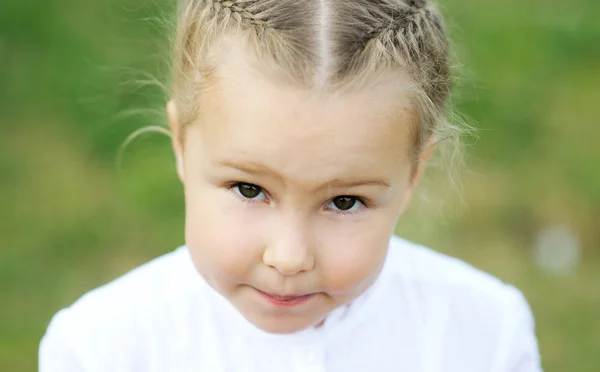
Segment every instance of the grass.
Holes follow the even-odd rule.
[[[0,371],[35,371],[37,346],[51,315],[91,289],[160,254],[171,250],[183,242],[183,200],[167,138],[144,135],[126,149],[120,172],[115,164],[119,147],[130,132],[142,126],[162,123],[162,115],[123,116],[119,114],[135,108],[162,109],[164,100],[157,88],[131,83],[144,78],[140,71],[160,76],[164,74],[164,38],[153,20],[171,3],[109,0],[91,3],[61,0],[50,2],[1,2],[0,7],[0,102],[0,243]],[[413,204],[397,229],[403,235],[463,259],[523,289],[536,315],[538,334],[546,371],[599,372],[600,358],[596,355],[600,341],[600,160],[598,89],[600,85],[600,25],[593,16],[600,13],[600,3],[593,0],[562,2],[506,0],[502,2],[459,0],[442,2],[464,70],[455,99],[457,107],[477,125],[479,140],[470,142],[467,152],[468,168],[463,175],[462,206],[455,194],[445,194],[434,171],[424,187],[430,200]],[[579,238],[583,259],[575,272],[560,276],[541,270],[533,260],[534,239],[539,230],[552,225],[568,227]]]

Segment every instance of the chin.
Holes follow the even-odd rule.
[[[262,331],[273,334],[289,334],[298,332],[308,328],[314,327],[321,321],[297,317],[270,317],[259,314],[258,317],[248,318],[249,321]]]
[[[292,334],[301,331],[310,327],[311,326],[306,324],[302,325],[288,324],[282,324],[270,323],[266,322],[259,324],[254,323],[256,327],[260,329],[265,332],[273,334]]]

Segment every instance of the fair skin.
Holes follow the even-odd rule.
[[[420,171],[414,172],[408,155],[411,139],[408,104],[398,81],[359,91],[336,94],[304,91],[276,83],[246,63],[244,58],[229,58],[219,68],[214,86],[202,99],[200,116],[197,121],[182,128],[178,120],[176,102],[169,102],[168,111],[179,175],[184,185],[186,212],[186,242],[197,270],[211,286],[229,300],[242,315],[260,329],[272,333],[290,333],[321,324],[330,312],[360,296],[377,278],[385,259],[389,240],[397,220],[407,204]],[[422,170],[426,155],[417,167]]]

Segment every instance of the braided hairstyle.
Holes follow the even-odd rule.
[[[280,78],[303,89],[317,89],[333,91],[363,87],[384,76],[407,76],[410,82],[412,109],[414,113],[414,144],[411,148],[411,155],[418,157],[425,142],[433,136],[458,138],[458,130],[446,120],[446,109],[451,83],[449,60],[449,45],[441,17],[435,6],[427,0],[180,0],[173,60],[172,97],[176,100],[181,124],[186,125],[195,121],[199,114],[199,96],[204,93],[219,62],[213,57],[221,42],[226,36],[243,37],[253,49],[260,61],[275,67]]]

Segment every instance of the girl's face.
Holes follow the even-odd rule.
[[[409,199],[412,184],[409,152],[411,119],[405,97],[397,92],[398,83],[355,93],[332,95],[300,91],[273,84],[261,74],[247,67],[225,70],[224,66],[217,85],[202,97],[200,122],[185,127],[184,143],[174,142],[180,176],[184,182],[186,210],[186,242],[198,271],[210,285],[225,297],[251,322],[264,331],[275,333],[289,333],[320,324],[333,309],[350,302],[366,290],[378,276],[385,259],[389,240],[399,215]],[[181,131],[177,122],[174,104],[170,104],[170,119],[175,139]]]

